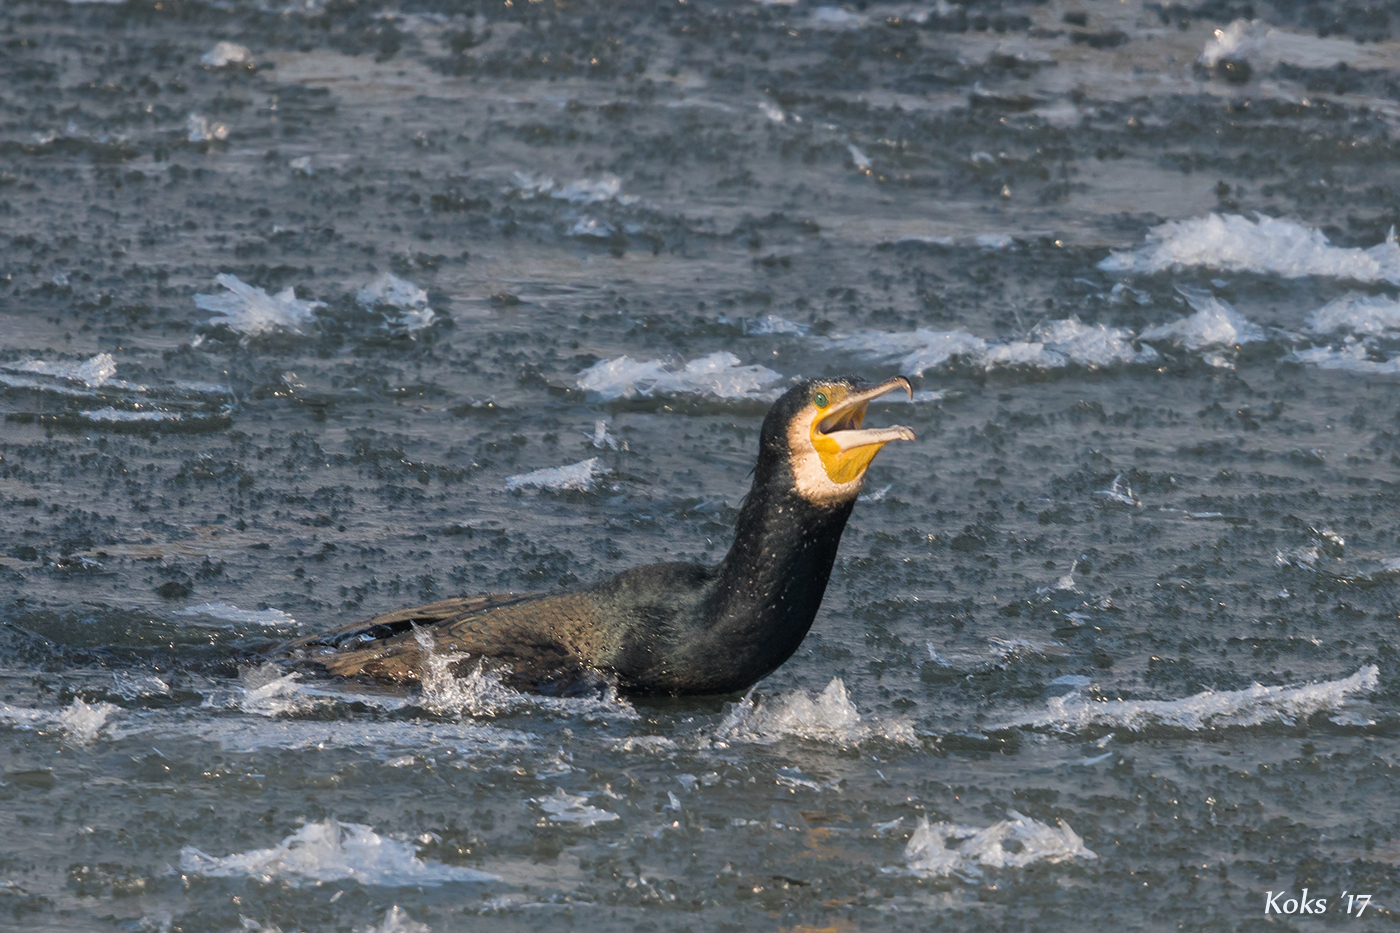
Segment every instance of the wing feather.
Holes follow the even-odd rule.
[[[340,677],[366,677],[400,684],[421,680],[425,662],[419,636],[430,637],[433,653],[462,661],[487,659],[498,665],[508,682],[530,687],[574,678],[588,667],[583,652],[593,620],[589,601],[575,594],[541,597],[493,594],[456,598],[384,614],[319,635],[303,637],[284,646],[284,651],[298,662]]]

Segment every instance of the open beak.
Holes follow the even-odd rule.
[[[882,446],[894,440],[912,440],[916,437],[910,428],[896,425],[885,428],[865,429],[861,426],[870,401],[902,388],[912,400],[912,388],[907,378],[899,376],[865,390],[853,392],[834,405],[814,425],[814,437],[821,436],[833,442],[841,452],[872,445]]]
[[[912,397],[912,389],[908,380],[901,375],[868,389],[853,391],[824,411],[811,425],[811,444],[818,454],[828,477],[836,484],[846,484],[861,478],[876,454],[888,443],[895,440],[913,440],[915,436],[910,428],[896,425],[884,428],[864,429],[863,420],[870,402],[897,389],[903,389]]]

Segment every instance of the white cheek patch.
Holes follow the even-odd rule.
[[[788,433],[790,460],[798,493],[809,502],[825,505],[834,505],[846,502],[858,495],[863,486],[864,474],[847,483],[839,484],[831,480],[810,440],[810,419],[798,417],[790,425]]]

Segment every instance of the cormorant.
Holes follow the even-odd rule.
[[[641,566],[592,585],[560,594],[462,597],[389,613],[322,635],[298,639],[284,649],[297,663],[335,675],[401,683],[422,680],[425,648],[460,662],[488,659],[511,686],[566,694],[603,678],[615,680],[620,692],[636,695],[722,694],[745,689],[787,661],[805,637],[820,606],[842,534],[872,459],[887,442],[915,438],[908,427],[862,428],[868,403],[898,388],[912,393],[908,379],[897,377],[875,385],[850,376],[804,381],[779,398],[764,419],[752,488],[742,504],[731,549],[717,567],[678,562]]]

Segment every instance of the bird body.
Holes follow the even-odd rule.
[[[861,429],[868,401],[909,384],[902,377],[871,387],[854,377],[803,382],[779,399],[765,419],[752,489],[741,507],[732,547],[718,566],[666,562],[630,569],[593,585],[555,595],[462,597],[382,615],[327,634],[300,639],[286,647],[288,656],[332,675],[403,683],[422,679],[428,652],[460,662],[488,659],[512,686],[567,694],[605,677],[633,695],[719,694],[743,690],[788,660],[806,635],[820,606],[840,541],[870,460],[889,440],[913,438],[909,428]]]

